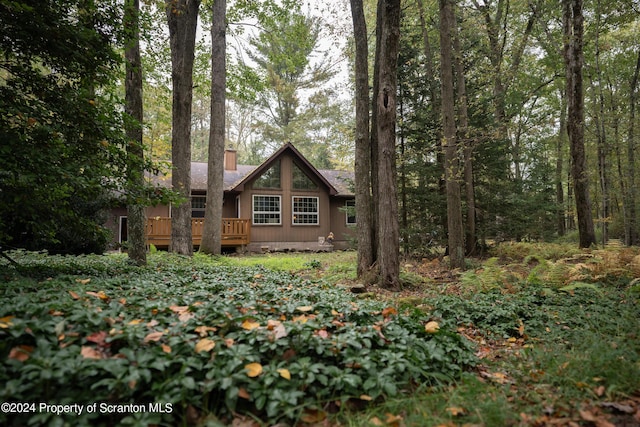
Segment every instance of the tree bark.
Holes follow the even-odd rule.
[[[195,55],[195,41],[197,21],[200,0],[171,0],[166,2],[166,12],[168,21],[171,55],[173,96],[172,107],[172,188],[183,200],[172,207],[172,226],[170,250],[180,254],[193,255],[193,248],[191,224],[191,205],[190,201],[191,183],[191,117],[193,90],[193,67]]]
[[[560,120],[559,133],[556,138],[556,160],[555,181],[556,193],[557,215],[557,232],[558,236],[564,236],[566,232],[565,204],[564,197],[563,180],[564,176],[563,172],[564,168],[564,150],[567,133],[566,114],[566,102],[565,92],[561,90],[561,101]]]
[[[374,262],[374,256],[371,181],[371,153],[369,123],[369,109],[370,101],[369,92],[368,47],[367,32],[362,0],[351,0],[351,8],[354,30],[355,52],[355,93],[356,115],[355,156],[355,183],[357,234],[358,243],[357,264],[357,277],[360,278],[370,269]]]
[[[637,99],[638,83],[640,72],[640,51],[639,49],[635,70],[631,81],[629,99],[630,106],[629,115],[629,122],[627,134],[627,144],[628,180],[628,200],[626,204],[627,208],[627,223],[625,226],[625,240],[627,245],[636,245],[640,244],[640,234],[638,228],[638,222],[636,206],[638,191],[635,184],[635,176],[636,170],[635,157],[635,153],[637,146],[636,140],[637,136],[635,132],[635,111]]]
[[[223,162],[225,145],[226,93],[226,0],[215,0],[212,8],[213,16],[211,32],[212,39],[211,96],[211,121],[208,152],[208,166],[207,199],[205,209],[205,218],[200,251],[209,254],[221,254],[222,233],[221,229],[224,185],[224,166]]]
[[[453,11],[454,24],[452,28],[453,36],[454,61],[455,65],[457,87],[458,117],[459,128],[458,133],[463,149],[463,167],[464,183],[466,206],[465,239],[466,255],[473,255],[476,251],[477,245],[475,208],[475,195],[473,173],[473,141],[470,135],[470,131],[468,121],[468,106],[466,88],[466,83],[462,49],[460,43],[457,24],[455,17],[455,11]]]
[[[391,289],[400,289],[399,272],[399,229],[396,172],[396,151],[395,147],[396,137],[397,75],[397,62],[399,49],[400,23],[400,0],[379,0],[378,12],[382,12],[380,30],[377,36],[380,42],[380,48],[378,56],[379,86],[375,95],[377,111],[378,158],[379,201],[378,211],[380,283],[383,287]]]
[[[563,0],[563,29],[565,38],[564,55],[566,69],[568,114],[567,125],[572,163],[571,167],[579,236],[579,245],[582,249],[596,244],[596,240],[591,206],[584,140],[584,100],[582,71],[583,63],[583,33],[584,19],[582,11],[583,7],[582,0]]]
[[[452,268],[464,268],[464,242],[461,200],[461,192],[459,180],[460,172],[456,139],[456,129],[454,105],[453,71],[452,58],[452,39],[450,30],[455,23],[451,0],[440,0],[440,34],[441,56],[441,88],[443,131],[443,149],[445,157],[445,176],[447,200],[447,227],[450,262]]]
[[[127,0],[125,4],[123,22],[126,34],[125,49],[125,69],[126,73],[125,86],[125,111],[128,116],[127,120],[126,131],[128,141],[127,148],[127,229],[128,257],[139,265],[146,265],[145,205],[140,194],[144,185],[144,164],[143,131],[142,125],[143,119],[142,71],[139,30],[139,0]]]

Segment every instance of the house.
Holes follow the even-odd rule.
[[[224,157],[223,246],[240,248],[251,251],[302,250],[317,250],[346,249],[354,233],[355,215],[352,209],[355,203],[352,171],[317,170],[291,143],[283,146],[259,166],[237,165],[237,153],[232,150],[225,150]],[[192,228],[195,247],[199,246],[202,231],[207,185],[207,163],[191,162],[191,186]],[[147,207],[147,241],[160,248],[167,247],[170,240],[170,228],[171,206]],[[126,241],[126,209],[120,208],[112,212],[109,225],[117,239],[117,244]],[[169,176],[157,177],[158,185],[171,186],[171,180]],[[325,240],[329,233],[333,233],[334,238],[331,246]]]

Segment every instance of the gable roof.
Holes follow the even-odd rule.
[[[236,170],[224,170],[224,192],[242,192],[247,182],[257,177],[269,168],[273,163],[277,159],[286,152],[289,152],[310,170],[329,190],[330,195],[337,196],[353,196],[352,184],[354,177],[353,172],[333,170],[317,170],[291,143],[287,143],[274,153],[260,165],[256,166],[250,165],[237,165]],[[207,191],[208,164],[204,162],[191,162],[191,191]],[[154,181],[163,186],[167,187],[171,186],[170,174],[153,177]]]
[[[244,191],[244,185],[249,181],[261,175],[265,171],[269,169],[276,159],[277,159],[286,152],[289,151],[307,167],[311,170],[311,171],[322,183],[326,185],[329,191],[330,195],[337,195],[338,191],[333,184],[312,165],[291,143],[287,143],[274,153],[266,160],[238,182],[236,185],[231,188],[231,191]]]

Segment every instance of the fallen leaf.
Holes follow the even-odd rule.
[[[33,352],[34,348],[33,346],[25,345],[18,345],[20,346],[13,347],[10,351],[8,358],[10,359],[17,360],[23,362],[29,359],[31,353]]]
[[[10,315],[8,316],[7,316],[0,318],[0,328],[1,328],[5,329],[10,327],[14,324],[10,321],[16,316]]]
[[[362,394],[359,398],[364,401],[370,401],[374,399],[372,397],[368,395]]]
[[[383,308],[382,313],[383,317],[389,317],[389,316],[397,314],[397,310],[393,307],[388,307],[384,309]]]
[[[226,346],[229,348],[233,347],[234,343],[234,339],[232,338],[228,338],[224,340]]]
[[[263,368],[261,364],[257,363],[249,363],[244,367],[247,372],[247,376],[253,378],[258,377],[263,372]]]
[[[403,417],[399,415],[395,415],[390,413],[386,413],[386,417],[385,421],[386,425],[393,427],[398,427],[400,426],[403,419]]]
[[[435,333],[439,330],[439,326],[438,322],[434,321],[429,321],[425,326],[425,330],[426,332],[431,334]]]
[[[81,284],[84,285],[88,284],[91,280],[92,279],[89,278],[85,279],[76,279],[76,282]]]
[[[451,416],[455,417],[461,415],[462,415],[466,412],[464,408],[458,407],[449,407],[445,409]]]
[[[312,306],[300,306],[296,308],[296,310],[304,313],[309,312],[310,312],[314,309],[313,308]]]
[[[108,333],[105,331],[99,331],[101,332],[96,332],[86,337],[87,341],[95,343],[99,345],[104,345],[105,343],[106,338],[108,337]]]
[[[277,370],[281,377],[287,379],[285,380],[290,380],[291,378],[290,370],[283,368]]]
[[[89,359],[102,359],[103,357],[101,353],[96,349],[94,347],[86,346],[82,346],[81,350],[81,354],[84,358]]]
[[[195,347],[195,352],[198,353],[204,351],[208,352],[212,350],[215,346],[215,342],[210,339],[206,338],[202,338],[204,339],[199,340]]]
[[[300,419],[303,422],[309,424],[316,424],[321,422],[325,420],[327,416],[326,412],[320,409],[309,408],[305,410]]]
[[[238,397],[239,397],[246,400],[250,400],[250,396],[246,389],[242,387],[238,389]]]
[[[374,417],[369,420],[369,423],[375,426],[383,426],[384,424],[378,417]]]
[[[165,344],[161,344],[161,349],[162,347],[163,352],[170,354],[172,351],[171,347],[169,345]]]
[[[159,341],[164,334],[163,332],[159,331],[149,333],[144,339],[144,343],[153,342]]]
[[[260,324],[249,319],[245,319],[242,323],[242,328],[246,330],[251,330],[256,329],[260,327]]]
[[[78,294],[73,291],[68,291],[73,300],[77,300],[81,297]]]
[[[128,321],[128,325],[138,325],[140,324],[145,320],[141,319],[134,319],[129,322]]]
[[[305,314],[299,316],[295,316],[291,319],[295,322],[298,322],[303,324],[307,323],[308,319],[308,318]]]
[[[195,332],[196,332],[202,337],[206,337],[208,334],[208,332],[214,332],[218,329],[214,327],[204,326],[199,326],[195,328]]]
[[[104,291],[95,292],[91,291],[87,291],[86,294],[92,296],[96,297],[103,301],[105,301],[109,300],[109,298]]]
[[[51,310],[49,313],[50,315],[55,316],[63,316],[64,314],[63,312],[56,310]]]

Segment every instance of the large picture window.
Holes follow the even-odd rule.
[[[253,224],[260,225],[281,225],[281,196],[255,195],[253,197]]]
[[[292,223],[295,225],[319,225],[319,201],[318,197],[311,197],[293,196],[292,201]]]
[[[255,188],[268,188],[279,189],[281,186],[281,169],[280,160],[278,160],[273,163],[273,165],[258,178],[256,180],[253,186]]]
[[[294,189],[303,190],[314,190],[318,188],[317,184],[307,176],[297,164],[293,163],[292,175],[293,187]]]

